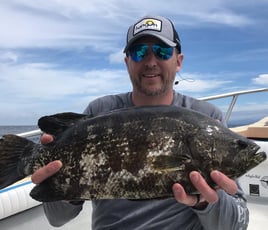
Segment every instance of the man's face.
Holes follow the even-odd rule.
[[[133,44],[142,44],[149,45],[148,51],[141,61],[138,62],[133,60],[130,56],[126,56],[125,60],[127,67],[133,86],[133,92],[137,92],[143,94],[147,96],[157,96],[162,95],[168,92],[173,89],[174,80],[176,75],[176,72],[180,70],[182,62],[183,56],[182,54],[177,54],[174,48],[171,57],[167,60],[162,60],[155,55],[152,50],[152,45],[157,44],[164,44],[160,40],[154,37],[150,36],[145,36],[138,40]]]

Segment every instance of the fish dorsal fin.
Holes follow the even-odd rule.
[[[46,133],[56,136],[60,133],[64,132],[66,129],[72,126],[79,121],[84,118],[88,118],[92,117],[84,114],[81,114],[69,112],[64,112],[66,113],[60,113],[48,116],[44,116],[42,117],[38,120],[38,125],[41,130]]]

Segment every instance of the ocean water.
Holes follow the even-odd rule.
[[[17,134],[30,131],[38,129],[38,127],[36,126],[0,126],[0,136],[4,135],[5,134]]]
[[[18,134],[26,132],[31,131],[38,129],[38,127],[36,126],[0,126],[0,137],[7,134]],[[36,136],[30,137],[28,138],[35,142],[39,142],[40,138],[40,136],[38,135]]]

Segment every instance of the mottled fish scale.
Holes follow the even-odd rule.
[[[32,198],[42,201],[107,199],[149,199],[173,196],[172,191],[172,186],[176,181],[183,185],[187,193],[195,193],[196,191],[189,179],[189,173],[193,170],[199,171],[212,188],[214,184],[210,177],[211,170],[216,169],[221,171],[231,178],[237,178],[266,159],[265,152],[257,153],[259,148],[255,143],[232,132],[217,121],[204,115],[187,109],[170,106],[148,106],[146,107],[136,107],[114,111],[96,117],[92,117],[80,114],[66,113],[43,117],[39,120],[39,126],[43,131],[54,135],[54,141],[46,146],[33,143],[23,138],[12,135],[7,135],[0,139],[0,188],[5,187],[13,182],[30,174],[53,160],[62,160],[63,166],[59,172],[35,187],[31,193]]]

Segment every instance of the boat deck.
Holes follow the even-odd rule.
[[[267,116],[262,119],[252,124],[242,126],[231,128],[231,130],[239,134],[248,138],[261,139],[266,139],[267,141],[268,135],[268,116]]]
[[[17,230],[18,228],[21,230],[56,230],[54,229],[61,230],[73,230],[84,229],[91,230],[91,202],[86,202],[83,207],[83,209],[79,215],[79,216],[74,219],[68,223],[61,227],[54,227],[49,224],[45,216],[42,205],[37,206],[12,216],[10,216],[4,219],[0,220],[0,229],[7,230]]]

